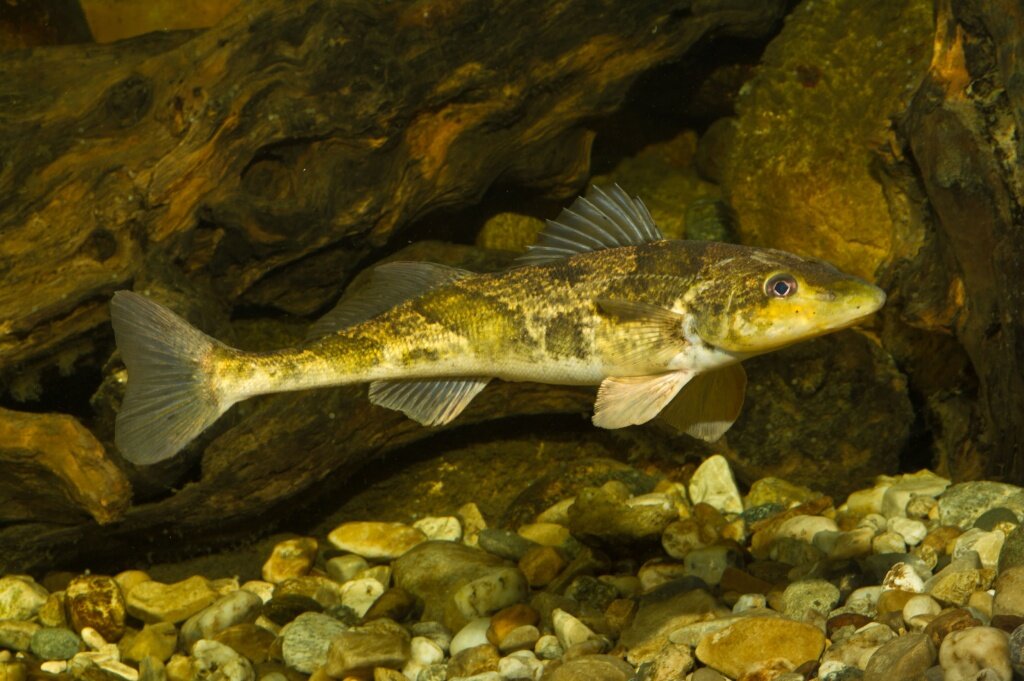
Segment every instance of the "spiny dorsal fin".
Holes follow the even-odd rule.
[[[539,235],[536,243],[516,260],[516,264],[537,265],[565,258],[575,254],[610,248],[642,244],[663,239],[648,210],[639,198],[630,198],[617,184],[607,188],[592,185],[585,196],[579,198],[568,208],[564,209],[556,219],[547,221],[547,226]]]
[[[693,376],[693,372],[680,371],[655,375],[631,377],[611,377],[604,380],[599,387],[592,422],[599,427],[612,429],[645,423],[659,414],[662,410],[679,392]]]
[[[372,271],[368,282],[350,295],[346,293],[335,307],[312,325],[307,334],[307,341],[320,338],[374,317],[406,300],[419,296],[432,289],[471,274],[466,270],[430,262],[394,261],[377,266]]]
[[[618,323],[628,326],[628,332],[617,333],[613,331],[605,341],[607,346],[605,352],[609,363],[622,368],[647,367],[666,363],[686,348],[683,332],[684,316],[669,309],[640,302],[601,298],[595,302],[601,314],[614,319]]]
[[[486,377],[466,377],[459,378],[376,381],[370,384],[369,395],[370,403],[403,412],[409,417],[425,426],[443,425],[455,419],[487,384],[490,379]]]
[[[673,427],[694,437],[710,442],[718,440],[733,424],[738,417],[744,400],[747,379],[745,372],[739,363],[698,375],[666,406],[660,417]]]

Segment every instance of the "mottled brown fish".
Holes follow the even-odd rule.
[[[126,394],[116,422],[115,441],[123,456],[136,464],[152,464],[175,454],[235,403],[258,394],[367,382],[371,403],[401,411],[426,426],[445,424],[456,418],[492,378],[570,385],[599,385],[593,423],[606,429],[642,424],[661,414],[667,422],[696,437],[715,441],[734,423],[742,404],[746,379],[740,360],[854,324],[882,307],[886,296],[879,288],[824,263],[783,252],[714,242],[664,240],[643,203],[616,187],[592,189],[552,222],[514,268],[500,273],[479,274],[431,263],[395,262],[376,267],[368,283],[313,326],[311,340],[297,348],[255,353],[236,350],[212,339],[160,305],[127,290],[115,293],[111,308],[116,339],[129,374]]]

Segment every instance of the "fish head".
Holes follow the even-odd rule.
[[[858,277],[841,272],[829,263],[775,250],[737,247],[730,255],[706,262],[689,306],[693,316],[693,329],[704,342],[727,352],[742,356],[756,355],[856,324],[881,308],[887,296],[880,288]]]

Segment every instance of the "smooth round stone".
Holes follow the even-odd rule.
[[[863,516],[858,524],[858,527],[871,529],[877,534],[887,530],[888,528],[889,520],[883,515],[879,513],[873,513]]]
[[[408,662],[410,654],[408,634],[399,626],[390,622],[388,627],[363,627],[359,629],[350,629],[334,636],[329,646],[327,658],[323,671],[333,678],[343,678],[348,676],[364,674],[376,667],[400,669]],[[388,620],[377,620],[374,624],[388,623]]]
[[[975,679],[981,670],[992,669],[1001,681],[1011,681],[1013,674],[1010,658],[1009,635],[1004,631],[989,627],[976,627],[952,632],[942,642],[939,652],[939,662],[944,672],[946,681],[966,681]]]
[[[413,523],[412,527],[422,532],[428,540],[441,541],[460,541],[462,538],[462,525],[458,518],[454,516],[430,516],[418,520]]]
[[[394,587],[385,591],[381,596],[377,598],[363,616],[364,621],[383,617],[397,621],[403,621],[416,607],[415,599],[406,591],[398,587]]]
[[[982,624],[970,611],[960,608],[941,611],[926,627],[924,633],[929,636],[934,646],[938,649],[946,637],[953,632],[980,626]]]
[[[898,562],[892,566],[886,574],[882,581],[882,586],[883,590],[894,590],[905,591],[915,593],[920,593],[924,591],[925,585],[924,581],[921,577],[909,564],[902,562]]]
[[[516,533],[506,530],[494,528],[485,528],[479,532],[477,539],[479,548],[504,559],[515,561],[519,561],[526,555],[528,551],[537,546],[535,542],[531,541]]]
[[[419,664],[425,666],[436,664],[443,662],[445,657],[445,651],[438,643],[431,639],[423,636],[414,636],[410,643],[410,653],[411,661]]]
[[[1019,525],[1008,534],[1000,554],[998,568],[1001,572],[1016,567],[1024,567],[1024,523]]]
[[[0,577],[0,620],[29,620],[33,618],[46,602],[49,594],[47,590],[29,577],[17,575]]]
[[[542,681],[628,681],[636,674],[631,665],[618,658],[606,655],[591,655],[567,661],[559,665],[554,665],[547,670],[542,677]]]
[[[353,610],[361,618],[373,604],[384,592],[384,585],[376,579],[369,578],[357,579],[346,582],[341,588],[341,604]]]
[[[1004,507],[995,507],[983,513],[975,522],[973,527],[987,531],[1013,526],[1017,526],[1021,522],[1021,518],[1013,511]]]
[[[192,667],[197,679],[208,678],[215,678],[227,681],[255,681],[256,677],[250,662],[240,655],[230,647],[212,640],[200,639],[191,647]]]
[[[835,560],[844,560],[869,555],[872,551],[872,540],[875,535],[875,530],[868,527],[861,527],[845,532],[839,532],[827,548],[820,545],[817,539],[818,536],[829,537],[829,533],[821,532],[815,539],[815,545],[824,551],[831,558]]]
[[[424,603],[423,619],[440,621],[453,630],[459,629],[472,619],[490,614],[504,607],[526,600],[530,588],[519,569],[484,551],[452,542],[426,542],[412,549],[393,564],[395,584],[412,594]]]
[[[426,536],[419,530],[401,523],[366,521],[342,523],[328,534],[328,539],[335,548],[362,556],[369,559],[388,560],[397,559],[411,549],[427,540]]]
[[[844,505],[852,516],[862,517],[872,514],[881,514],[884,495],[891,485],[892,478],[888,478],[888,481],[877,484],[873,487],[852,492]]]
[[[776,477],[767,477],[756,480],[752,485],[744,501],[747,508],[769,504],[777,504],[786,508],[819,498],[821,494],[806,487],[800,486]]]
[[[970,551],[977,552],[982,567],[993,568],[997,566],[1000,554],[1006,537],[1001,530],[986,531],[978,528],[971,528],[958,537],[955,541],[952,556],[953,560],[957,560]]]
[[[671,558],[684,559],[692,551],[707,545],[699,524],[692,517],[670,523],[663,531],[661,541],[665,551]]]
[[[259,597],[247,591],[237,590],[225,596],[190,618],[182,625],[181,634],[183,645],[187,648],[200,639],[210,639],[220,631],[237,624],[254,621],[264,605]]]
[[[910,598],[904,605],[902,612],[903,621],[909,625],[916,618],[923,617],[933,617],[938,615],[942,609],[939,603],[929,595],[925,594],[919,594]]]
[[[106,641],[117,642],[125,632],[126,605],[119,586],[113,578],[99,575],[84,575],[72,580],[65,591],[65,606],[72,626],[77,632],[86,627],[94,628]]]
[[[67,628],[69,625],[65,605],[64,591],[59,591],[50,593],[42,607],[38,611],[35,618],[42,626],[59,627]]]
[[[313,612],[306,612],[301,614],[281,630],[281,651],[285,664],[290,668],[303,673],[310,674],[325,664],[330,643],[334,637],[347,629],[343,623],[327,615]]]
[[[464,650],[489,643],[488,636],[488,631],[491,625],[491,618],[482,617],[472,620],[463,627],[452,637],[449,648],[449,655],[454,656]]]
[[[497,647],[511,631],[521,626],[534,625],[539,621],[539,615],[535,609],[525,604],[515,604],[497,611],[490,619],[490,624],[486,633],[488,641]]]
[[[487,643],[465,649],[452,656],[448,663],[448,675],[452,678],[463,678],[472,677],[489,672],[497,672],[500,658],[498,651],[493,645]]]
[[[1024,625],[1020,625],[1014,629],[1009,638],[1008,642],[1012,667],[1017,675],[1024,677]]]
[[[567,650],[573,645],[587,641],[595,637],[595,633],[574,616],[560,609],[555,609],[552,613],[552,625],[554,632],[563,648]]]
[[[424,637],[429,639],[435,643],[444,651],[449,651],[453,638],[453,634],[444,625],[439,622],[429,621],[423,621],[415,623],[411,627],[411,632],[414,637]]]
[[[834,520],[821,516],[798,515],[783,521],[777,529],[775,534],[776,542],[780,539],[793,539],[811,545],[816,534],[820,532],[838,532],[839,529]]]
[[[917,678],[921,671],[932,666],[936,659],[936,650],[929,638],[921,633],[910,633],[886,642],[878,648],[864,666],[864,681],[887,681]]]
[[[174,652],[177,646],[178,633],[174,624],[167,622],[160,622],[144,626],[139,632],[125,636],[120,643],[119,648],[124,659],[138,663],[148,657],[156,658],[162,662],[166,662]]]
[[[540,637],[534,647],[534,651],[538,658],[544,660],[555,660],[561,658],[564,654],[564,650],[561,645],[556,636],[552,634],[547,634]]]
[[[539,629],[533,625],[523,625],[510,630],[501,640],[498,646],[500,652],[507,654],[520,651],[533,650],[541,635]]]
[[[887,529],[899,535],[903,540],[907,546],[915,546],[921,543],[927,535],[927,526],[921,521],[903,517],[894,517],[887,520]]]
[[[309,537],[300,537],[279,542],[273,548],[270,556],[262,567],[262,575],[263,579],[274,584],[280,583],[288,579],[304,575],[309,572],[317,556],[318,546],[316,539]]]
[[[717,454],[708,458],[699,466],[690,480],[688,488],[690,499],[693,504],[703,503],[707,504],[723,513],[734,513],[738,514],[743,512],[743,502],[730,467],[727,460],[722,456]]]
[[[166,584],[151,580],[139,583],[128,592],[126,599],[127,612],[134,617],[146,623],[153,623],[162,621],[176,623],[183,621],[210,605],[218,598],[219,594],[206,578],[197,575],[172,584]]]
[[[361,556],[353,554],[338,556],[327,560],[325,565],[328,576],[336,582],[343,583],[355,578],[356,575],[369,567],[368,561]]]
[[[787,616],[796,619],[802,619],[808,611],[812,611],[827,615],[840,601],[840,592],[838,588],[826,580],[806,580],[793,583],[786,587],[782,595],[783,611]]]
[[[817,660],[823,651],[825,644],[825,634],[817,627],[799,622],[777,618],[754,617],[741,619],[715,634],[702,638],[696,649],[697,658],[706,665],[734,679],[770,660],[780,659],[792,668],[811,660]]]
[[[5,649],[22,652],[28,651],[32,637],[41,627],[38,623],[29,621],[11,620],[0,621],[0,650]],[[0,681],[2,681],[2,676],[0,676]]]
[[[584,488],[578,493],[575,503],[569,509],[569,528],[574,536],[584,541],[595,542],[608,546],[627,547],[636,543],[656,540],[670,523],[678,518],[678,513],[671,504],[646,505],[630,505],[629,501],[609,492],[606,485],[601,488]]]
[[[835,643],[842,639],[846,638],[858,629],[872,622],[871,618],[861,614],[849,612],[843,612],[832,615],[826,622],[826,636]],[[844,636],[841,630],[845,630],[846,634]]]
[[[992,615],[1005,615],[1024,616],[1024,567],[1015,567],[1001,571],[995,582],[995,595],[992,608]]]
[[[559,550],[549,546],[532,546],[525,553],[518,562],[519,567],[531,587],[543,587],[555,580],[568,563]],[[485,536],[481,534],[481,545]]]
[[[690,677],[690,681],[727,681],[726,677],[713,669],[709,667],[701,667],[693,672]]]
[[[632,622],[621,634],[619,643],[629,650],[630,660],[649,661],[668,641],[669,635],[674,631],[692,623],[711,619],[729,614],[728,610],[703,588],[698,588],[699,580],[690,578],[664,584],[643,596]]]
[[[907,546],[902,536],[895,532],[885,531],[872,538],[872,551],[877,554],[901,554],[906,552]]]
[[[544,668],[543,664],[536,657],[532,651],[519,651],[499,659],[498,674],[506,681],[533,681],[540,678]]]
[[[227,645],[254,664],[261,664],[270,659],[271,649],[274,645],[276,638],[275,634],[253,623],[241,623],[227,628],[216,634],[212,640]]]
[[[887,518],[905,516],[908,503],[913,497],[920,496],[936,497],[943,493],[950,484],[949,480],[942,478],[927,470],[923,470],[916,473],[899,476],[894,483],[883,493],[881,512]]]
[[[973,481],[951,485],[939,499],[939,514],[941,525],[954,525],[965,530],[972,527],[978,518],[988,511],[1000,507],[1005,508],[1019,516],[1024,514],[1024,489],[1010,484],[991,481]]]
[[[30,643],[30,649],[33,654],[44,660],[68,660],[83,649],[83,642],[74,632],[67,629],[43,627],[37,630],[32,636]]]

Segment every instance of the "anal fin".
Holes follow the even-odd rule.
[[[655,417],[679,392],[693,376],[692,372],[679,371],[654,375],[630,377],[612,377],[604,380],[599,388],[592,422],[599,427],[612,429],[645,423]]]
[[[487,377],[460,377],[455,378],[376,381],[370,384],[369,397],[372,404],[400,411],[424,426],[435,426],[447,424],[458,416],[491,379]]]
[[[747,379],[745,372],[739,363],[697,375],[688,383],[662,412],[661,418],[675,428],[697,438],[710,442],[716,441],[733,425],[741,410],[744,399]]]

